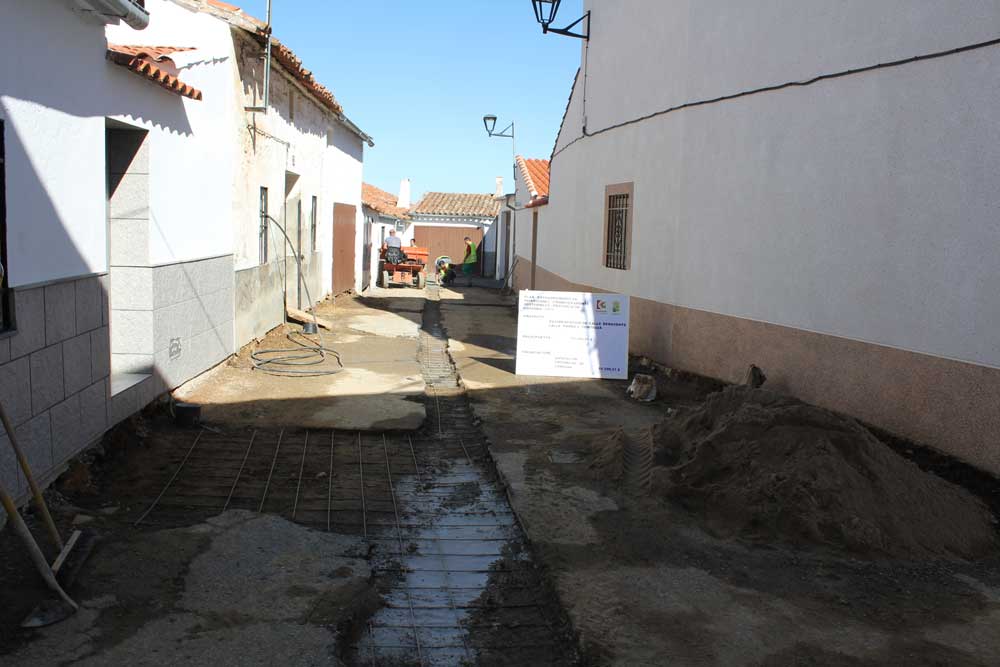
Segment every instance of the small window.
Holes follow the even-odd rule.
[[[310,227],[311,250],[315,253],[317,250],[317,236],[318,214],[318,200],[317,196],[313,196],[311,200]]]
[[[6,188],[5,179],[5,165],[4,122],[0,119],[0,265],[2,265],[2,279],[0,279],[0,331],[5,331],[14,328],[11,294],[9,287],[7,237],[5,192]]]
[[[260,236],[259,247],[259,264],[266,264],[268,260],[269,221],[268,216],[268,188],[261,186],[260,191],[259,214],[259,232]]]
[[[604,219],[605,223],[604,244],[604,267],[627,271],[630,267],[631,255],[630,250],[632,238],[632,228],[634,188],[632,183],[608,185],[605,192],[605,212]]]
[[[289,92],[289,120],[294,122],[295,116],[295,96],[294,92]]]

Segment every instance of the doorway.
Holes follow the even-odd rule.
[[[356,206],[347,204],[334,203],[333,218],[332,290],[334,294],[339,294],[354,289],[355,248],[356,238]]]

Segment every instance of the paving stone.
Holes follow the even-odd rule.
[[[24,480],[15,456],[9,443],[9,439],[3,429],[0,429],[0,483],[7,492],[15,497],[21,494],[24,489]]]
[[[80,391],[92,383],[92,360],[91,333],[85,333],[63,342],[64,387],[65,395],[69,396]]]
[[[32,413],[38,415],[64,399],[64,388],[62,345],[54,345],[33,353],[30,357],[31,397]]]
[[[119,218],[110,220],[114,241],[110,249],[110,262],[112,266],[147,266],[149,262],[149,219],[123,219]]]
[[[91,382],[95,382],[110,375],[111,362],[110,341],[110,332],[108,327],[106,326],[90,332],[91,340]]]
[[[133,311],[127,310],[114,310],[111,314],[112,323],[111,328],[111,347],[116,353],[131,354],[153,354],[154,314],[152,310]]]
[[[76,281],[75,285],[76,293],[76,330],[81,333],[93,330],[102,326],[102,319],[101,310],[103,306],[103,298],[101,292],[102,288],[99,277],[92,277]]]
[[[46,345],[53,345],[69,338],[76,334],[76,312],[75,308],[76,296],[75,282],[63,282],[44,287]]]
[[[110,270],[111,282],[111,292],[110,299],[116,310],[153,310],[152,280],[153,270],[147,267],[112,266]]]
[[[0,400],[15,426],[27,421],[32,416],[30,368],[29,357],[21,357],[0,366]]]
[[[108,413],[108,426],[111,427],[123,421],[139,410],[138,399],[139,393],[136,385],[112,397],[109,404]]]
[[[121,218],[128,219],[149,219],[149,177],[145,174],[126,174],[119,176],[113,176],[110,183],[111,191],[109,206],[109,216],[112,220]]]
[[[111,358],[111,375],[116,376],[124,374],[148,374],[153,372],[154,366],[154,355],[136,354],[114,354]]]
[[[16,429],[18,442],[27,460],[36,481],[45,477],[53,467],[51,440],[50,417],[47,411],[30,420]]]
[[[102,304],[101,313],[102,320],[101,324],[105,326],[109,324],[110,316],[110,277],[107,273],[99,277],[99,283],[101,287]]]
[[[83,447],[87,444],[87,439],[82,427],[80,394],[74,394],[66,400],[50,409],[50,417],[53,461],[57,466],[72,457]]]
[[[46,343],[45,324],[44,288],[36,288],[27,290],[15,290],[14,295],[16,333],[10,339],[10,352],[11,358],[21,357],[44,347]]]
[[[0,339],[0,364],[7,363],[10,359],[10,337],[5,337]]]
[[[102,434],[107,429],[108,409],[108,385],[106,379],[102,379],[82,391],[79,396],[80,406],[81,429],[84,437],[88,441]]]

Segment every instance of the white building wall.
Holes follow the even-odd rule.
[[[63,3],[50,0],[4,3],[0,28],[0,117],[5,121],[9,283],[14,287],[107,271],[107,259],[104,151],[104,117],[115,103],[108,96],[106,49],[100,24],[85,23]]]
[[[232,83],[236,70],[229,26],[211,16],[190,11],[166,0],[149,0],[146,5],[151,17],[148,28],[138,32],[123,24],[107,27],[108,42],[129,45],[164,45],[195,48],[170,55],[180,70],[180,79],[204,93],[204,100],[191,100],[169,92],[119,66],[109,66],[118,113],[108,115],[134,126],[149,130],[151,170],[149,188],[150,223],[149,242],[151,265],[158,265],[230,254],[233,248],[232,195],[226,184],[234,181],[236,154],[233,149],[232,130],[235,99]],[[155,106],[161,116],[169,110],[172,122],[164,123],[154,114],[146,117],[140,110]]]
[[[667,303],[1000,367],[1000,337],[983,334],[1000,328],[1000,301],[997,297],[1000,190],[993,175],[1000,170],[995,73],[1000,65],[1000,47],[993,47],[679,111],[598,134],[570,145],[582,126],[582,87],[577,86],[552,167],[552,197],[540,229],[539,264],[567,279]],[[994,37],[1000,30],[1000,2],[914,3],[773,3],[764,7],[733,1],[720,5],[642,0],[612,10],[593,2],[595,30],[589,49],[586,117],[589,132],[685,102],[969,44]],[[603,199],[606,184],[635,182],[632,270],[618,271],[602,267]]]

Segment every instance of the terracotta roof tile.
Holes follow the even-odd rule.
[[[498,215],[501,203],[491,194],[477,194],[428,192],[411,211],[416,214],[485,217],[491,218]]]
[[[549,177],[550,161],[546,159],[538,159],[528,158],[518,155],[516,159],[519,169],[531,195],[532,199],[543,197],[547,197],[549,193]]]
[[[176,66],[168,56],[173,53],[194,50],[190,47],[156,46],[136,46],[109,44],[106,56],[109,61],[128,69],[173,93],[196,100],[203,100],[203,95],[201,91],[181,81],[176,75]]]
[[[312,93],[322,105],[339,115],[344,115],[343,107],[335,98],[332,92],[316,80],[312,72],[304,67],[302,60],[289,48],[271,35],[272,56],[290,74]],[[266,23],[249,15],[237,6],[217,0],[203,0],[204,5],[200,5],[212,14],[253,33],[260,42],[265,43],[268,36]]]
[[[363,183],[362,188],[362,203],[379,213],[384,215],[401,219],[409,219],[409,212],[405,209],[397,207],[398,201],[397,196],[367,183]]]
[[[304,67],[301,59],[296,56],[293,51],[272,36],[272,55],[288,72],[308,89],[325,106],[336,114],[343,114],[343,108],[335,98],[331,91],[317,81],[311,71]]]

